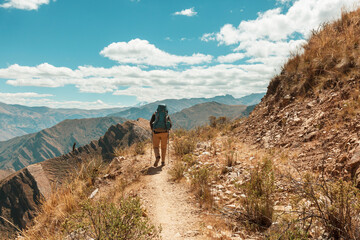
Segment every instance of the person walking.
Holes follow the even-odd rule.
[[[159,162],[161,158],[161,165],[164,166],[165,164],[166,151],[168,142],[169,134],[169,132],[172,126],[172,123],[170,118],[168,115],[168,111],[166,105],[162,104],[158,106],[156,111],[152,116],[150,122],[150,126],[152,130],[152,135],[153,147],[155,155],[156,161],[155,159],[154,167],[157,167]],[[160,156],[160,142],[161,144],[161,157]]]

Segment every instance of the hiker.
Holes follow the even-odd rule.
[[[153,142],[153,146],[155,154],[156,159],[153,167],[157,167],[158,164],[160,159],[160,154],[159,149],[160,141],[161,143],[161,165],[164,166],[165,164],[166,150],[168,142],[169,134],[169,130],[171,129],[172,125],[170,118],[168,115],[168,111],[166,105],[162,104],[163,105],[158,105],[156,112],[152,115],[150,122],[150,126],[152,130]]]

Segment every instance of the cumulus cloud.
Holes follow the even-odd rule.
[[[197,13],[194,8],[194,7],[191,8],[182,10],[182,11],[175,12],[174,15],[181,15],[191,17],[197,15]]]
[[[299,0],[295,1],[285,0],[278,0],[279,3],[286,4],[292,4],[285,13],[282,8],[274,8],[258,14],[258,17],[254,20],[242,21],[237,27],[230,24],[225,24],[218,33],[207,33],[203,35],[201,39],[205,41],[215,40],[224,45],[239,45],[233,50],[244,53],[246,57],[250,58],[249,62],[260,62],[265,63],[276,58],[278,63],[283,64],[291,51],[299,51],[307,38],[313,29],[317,29],[322,23],[330,21],[340,17],[342,10],[352,10],[360,5],[359,0]]]
[[[241,53],[230,53],[230,54],[222,56],[219,56],[217,59],[218,62],[223,63],[232,63],[239,60],[244,58],[245,56],[245,54]]]
[[[205,33],[201,38],[200,37],[201,41],[203,41],[207,42],[216,40],[216,38],[215,33]]]
[[[5,3],[1,4],[0,5],[1,8],[14,8],[24,10],[37,10],[41,5],[45,4],[49,4],[50,0],[6,0]]]
[[[282,9],[280,8],[271,9],[263,13],[259,13],[258,19],[253,20],[243,21],[236,27],[230,24],[224,25],[216,35],[216,40],[222,44],[229,45],[235,44],[244,41],[251,41],[261,39],[267,39],[271,41],[276,41],[285,40],[292,36],[295,33],[299,33],[306,37],[310,33],[312,29],[317,28],[321,23],[333,20],[340,17],[342,9],[346,9],[350,10],[360,5],[359,0],[298,0],[290,7],[286,13],[282,13]]]
[[[227,93],[239,96],[252,92],[263,92],[267,84],[273,73],[273,67],[262,64],[256,63],[249,65],[220,64],[212,66],[195,66],[182,70],[165,69],[155,70],[146,70],[133,66],[116,66],[109,68],[100,68],[89,66],[82,66],[73,70],[68,68],[58,67],[45,63],[40,65],[32,67],[16,65],[12,65],[7,68],[0,69],[0,79],[5,79],[7,84],[15,86],[55,87],[68,85],[72,85],[78,88],[82,92],[88,92],[99,93],[110,92],[119,96],[119,94],[136,96],[141,101],[151,101],[166,98],[203,97],[210,97]],[[122,90],[124,86],[128,89]]]
[[[181,64],[185,64],[190,65],[206,63],[211,62],[213,57],[211,55],[207,55],[196,53],[190,56],[181,56],[170,54],[157,48],[155,45],[151,44],[146,40],[134,39],[128,42],[119,42],[113,43],[103,49],[100,53],[102,55],[118,62],[122,64],[140,64],[153,66],[172,67]]]
[[[1,102],[8,104],[15,104],[35,106],[45,106],[55,108],[72,108],[74,107],[84,109],[98,109],[118,107],[124,107],[122,106],[116,106],[107,104],[100,100],[83,102],[84,101],[57,101],[50,98],[54,96],[50,94],[42,94],[31,92],[12,93],[8,93],[0,92],[0,96]]]

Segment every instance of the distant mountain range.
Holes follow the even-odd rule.
[[[79,147],[89,143],[93,140],[97,139],[101,136],[113,125],[125,122],[126,119],[115,117],[104,117],[102,118],[79,119],[65,120],[50,128],[42,130],[36,133],[26,135],[14,138],[8,141],[0,142],[0,169],[19,170],[31,164],[44,161],[44,160],[56,157],[69,152],[72,150],[73,143],[76,142],[76,147]]]
[[[265,93],[257,93],[253,94],[240,98],[235,98],[230,95],[219,96],[211,98],[201,98],[179,99],[168,99],[147,104],[137,108],[134,107],[117,113],[110,114],[109,116],[113,116],[122,117],[129,119],[133,119],[142,118],[149,119],[156,109],[159,104],[166,104],[168,108],[170,114],[172,114],[193,106],[197,104],[209,102],[215,102],[228,105],[252,105],[256,104],[260,102]]]
[[[0,103],[0,141],[4,141],[15,137],[37,132],[43,129],[48,128],[66,119],[73,119],[92,118],[103,117],[115,112],[118,112],[127,108],[119,108],[95,110],[69,109],[54,109],[46,107],[30,107],[19,105],[11,105],[3,103]]]
[[[246,116],[250,113],[246,113],[247,105],[227,105],[216,102],[208,102],[206,103],[201,103],[173,114],[170,117],[173,123],[174,128],[182,128],[189,129],[209,123],[209,117],[213,116],[217,117],[224,116],[230,119],[238,118],[242,116]]]
[[[158,104],[166,104],[168,107],[170,115],[171,114],[193,106],[200,103],[210,102],[214,101],[220,103],[230,105],[252,105],[260,102],[265,93],[256,93],[240,98],[235,98],[230,95],[219,96],[211,98],[170,99],[155,102],[146,104],[146,102],[139,103],[136,107],[118,108],[95,110],[71,109],[54,109],[46,107],[30,107],[19,105],[11,105],[0,102],[0,141],[5,141],[15,137],[37,132],[50,127],[66,119],[74,119],[93,118],[109,116],[112,117],[123,117],[123,118],[136,120],[138,118],[142,118],[149,119],[154,111],[156,110]]]

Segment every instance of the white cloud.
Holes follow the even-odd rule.
[[[196,53],[190,56],[179,56],[168,53],[159,49],[154,45],[145,40],[138,39],[134,39],[128,42],[121,42],[113,43],[103,49],[100,53],[102,55],[123,64],[141,64],[153,66],[161,66],[166,67],[175,66],[179,64],[186,64],[190,65],[206,63],[211,62],[213,57],[211,55],[207,55]]]
[[[197,13],[194,8],[194,7],[187,9],[177,12],[174,13],[174,15],[181,15],[191,17],[197,15]]]
[[[285,40],[292,36],[295,32],[304,35],[306,38],[312,29],[319,27],[321,23],[333,20],[340,17],[342,9],[346,9],[350,10],[360,5],[359,0],[298,0],[290,7],[286,13],[282,13],[282,9],[280,8],[271,9],[263,13],[259,13],[258,19],[253,20],[243,21],[236,27],[230,24],[224,25],[216,36],[216,39],[222,44],[231,45],[245,41],[250,41],[262,39],[273,41]]]
[[[245,56],[245,54],[241,53],[230,53],[230,54],[223,56],[219,56],[217,59],[218,62],[223,63],[232,63],[239,60],[244,58]]]
[[[99,109],[117,107],[124,107],[122,106],[116,106],[105,103],[101,100],[91,101],[93,102],[71,101],[58,101],[48,98],[54,96],[50,94],[41,94],[32,92],[14,93],[6,93],[0,92],[0,96],[1,102],[8,104],[16,104],[34,106],[45,106],[55,108],[70,108],[93,109]]]
[[[216,40],[216,38],[215,33],[205,33],[201,38],[200,37],[201,41],[203,41],[207,42]]]
[[[0,92],[0,97],[2,100],[5,99],[22,98],[40,98],[53,96],[54,95],[48,94],[42,94],[31,92],[7,93]]]
[[[37,10],[41,5],[45,4],[49,4],[50,0],[6,0],[6,2],[2,4],[0,4],[0,7],[5,8],[14,8],[24,10]]]
[[[360,6],[360,2],[356,0],[278,0],[279,3],[291,5],[285,13],[282,8],[274,8],[258,14],[258,17],[254,20],[242,21],[237,27],[230,24],[225,24],[218,33],[207,33],[202,36],[201,40],[205,42],[215,40],[224,45],[238,45],[232,50],[243,53],[248,59],[247,63],[263,63],[273,67],[279,70],[280,65],[284,64],[290,53],[296,51],[301,51],[301,46],[306,42],[304,39],[309,37],[312,29],[317,29],[323,23],[339,18],[342,10],[351,10]],[[295,38],[295,34],[300,37]]]
[[[68,68],[56,67],[46,63],[33,67],[14,65],[4,69],[0,69],[0,79],[5,79],[8,84],[15,86],[55,87],[68,85],[72,85],[78,88],[82,92],[89,92],[98,93],[111,92],[115,94],[134,95],[141,101],[151,101],[166,98],[205,97],[210,97],[227,93],[237,96],[242,96],[248,93],[264,91],[273,73],[273,67],[262,64],[240,65],[224,64],[220,64],[213,66],[193,66],[187,69],[183,70],[162,69],[158,70],[145,70],[138,67],[128,66],[116,66],[109,68],[98,68],[90,66],[81,66],[74,70]],[[126,90],[118,90],[123,86],[128,87]]]

